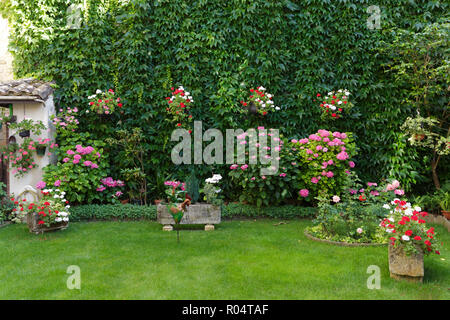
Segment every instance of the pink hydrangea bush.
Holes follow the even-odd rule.
[[[232,183],[239,193],[239,200],[244,203],[255,204],[258,206],[265,206],[279,203],[285,199],[293,196],[291,185],[294,178],[290,170],[291,166],[288,158],[282,154],[282,150],[285,143],[281,138],[274,137],[273,129],[266,129],[261,126],[256,129],[255,134],[259,137],[267,136],[267,146],[263,147],[259,142],[253,140],[254,137],[250,134],[245,133],[237,137],[237,143],[244,146],[246,154],[246,163],[242,164],[232,164],[229,168],[229,174]],[[276,148],[279,153],[278,159],[279,163],[277,172],[274,174],[261,175],[261,168],[275,169],[275,166],[271,165],[273,159],[271,152],[272,147]],[[264,159],[270,164],[262,164],[259,157],[254,155],[250,156],[249,151],[252,146],[257,150],[258,155],[260,151],[265,153]],[[257,164],[251,164],[249,159],[253,156],[252,160],[256,160]]]
[[[298,139],[292,139],[287,145],[283,152],[288,152],[294,156],[294,162],[299,168],[295,177],[295,181],[300,198],[307,198],[311,200],[319,194],[319,191],[331,196],[335,195],[338,196],[342,193],[342,188],[349,183],[351,172],[355,165],[351,159],[356,155],[356,148],[350,133],[333,132],[321,129],[316,133],[310,135],[306,138]]]
[[[43,181],[47,184],[47,187],[57,187],[66,192],[69,201],[73,203],[112,202],[115,198],[114,196],[119,190],[112,188],[108,188],[108,192],[101,190],[101,186],[108,186],[115,181],[115,187],[117,187],[117,181],[109,177],[105,179],[108,175],[109,164],[100,143],[96,141],[96,145],[90,145],[84,146],[80,144],[73,146],[66,146],[60,149],[59,155],[59,162],[55,165],[50,165],[44,168],[44,177]]]

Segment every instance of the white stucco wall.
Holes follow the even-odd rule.
[[[13,79],[12,64],[12,55],[8,51],[8,39],[9,33],[8,24],[6,19],[3,19],[0,15],[0,82],[4,82]]]
[[[51,95],[44,103],[26,103],[20,102],[13,104],[13,114],[17,116],[17,121],[19,122],[25,118],[30,118],[35,121],[39,120],[43,122],[49,129],[42,132],[40,136],[31,135],[31,138],[36,141],[40,138],[44,139],[49,138],[53,140],[55,136],[54,132],[54,128],[50,120],[50,116],[55,113],[53,98]],[[47,148],[45,156],[39,156],[34,152],[34,160],[38,166],[17,179],[12,172],[13,168],[10,168],[9,181],[9,186],[10,194],[13,195],[18,196],[28,184],[34,188],[38,182],[42,180],[42,168],[50,163],[49,148]],[[17,133],[10,130],[9,135],[14,135],[18,144],[22,144],[23,140]]]

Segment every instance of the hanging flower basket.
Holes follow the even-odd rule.
[[[46,146],[44,145],[39,145],[36,147],[36,151],[37,155],[42,156],[44,156],[46,151]]]
[[[23,138],[28,137],[30,137],[30,130],[25,130],[20,132],[19,131],[19,136]]]
[[[39,217],[38,213],[34,212],[30,212],[27,216],[27,223],[30,233],[34,233],[37,234],[46,232],[51,231],[67,229],[69,222],[58,222],[54,223],[49,226],[47,226],[43,224],[39,224]]]

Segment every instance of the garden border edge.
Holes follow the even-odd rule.
[[[309,239],[313,241],[321,242],[333,245],[348,247],[361,247],[380,246],[387,246],[388,243],[354,243],[340,242],[329,240],[317,238],[308,233],[307,229],[304,230],[304,235]]]

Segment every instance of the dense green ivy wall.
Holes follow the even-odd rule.
[[[287,137],[301,137],[325,126],[320,121],[320,111],[315,97],[318,92],[325,93],[332,89],[347,88],[354,94],[355,115],[341,122],[338,129],[354,131],[360,148],[357,164],[360,175],[371,180],[394,176],[407,183],[423,176],[421,158],[408,145],[398,129],[404,119],[415,111],[402,102],[405,86],[394,82],[381,65],[388,59],[377,52],[383,41],[390,42],[391,28],[421,29],[425,24],[436,21],[449,10],[446,1],[382,0],[373,1],[319,0],[290,1],[286,0],[263,1],[251,0],[146,0],[86,0],[81,16],[82,22],[80,29],[67,29],[67,7],[77,1],[51,0],[16,0],[12,6],[9,0],[2,7],[11,20],[12,31],[11,48],[15,58],[14,66],[17,77],[32,75],[55,80],[57,84],[56,99],[59,106],[87,106],[85,98],[96,90],[114,87],[124,99],[125,111],[118,126],[143,128],[146,136],[146,148],[149,152],[147,171],[152,176],[158,169],[171,167],[167,141],[171,128],[165,120],[165,99],[171,86],[182,85],[192,92],[196,101],[195,118],[203,120],[206,126],[225,128],[245,125],[244,119],[234,113],[246,91],[253,86],[264,85],[275,97],[276,104],[282,106],[282,112],[271,114],[266,125],[281,128]],[[381,29],[368,29],[367,21],[371,14],[366,12],[370,5],[378,5],[381,11]],[[90,122],[83,130],[95,132],[95,123]],[[111,122],[115,128],[120,116]]]

